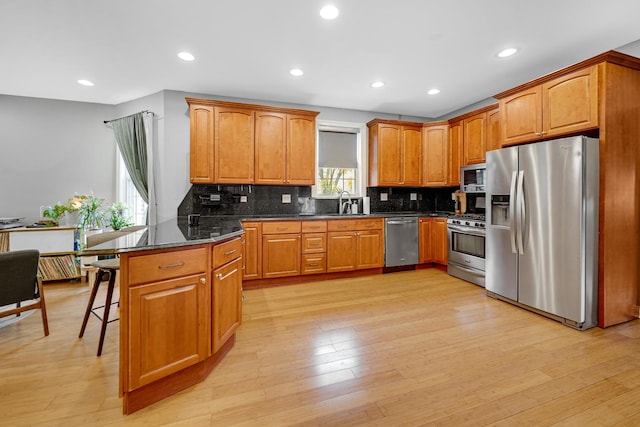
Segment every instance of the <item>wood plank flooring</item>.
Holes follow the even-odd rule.
[[[51,335],[44,338],[38,312],[15,324],[0,329],[0,424],[15,426],[110,426],[114,425],[185,426],[467,426],[543,426],[640,425],[640,320],[609,328],[579,332],[535,314],[485,296],[484,289],[451,277],[436,269],[414,271],[245,291],[244,322],[238,333],[236,345],[206,381],[127,417],[122,415],[121,402],[117,395],[118,323],[109,324],[102,358],[95,356],[100,323],[92,316],[83,339],[77,337],[89,291],[87,283],[45,285]]]

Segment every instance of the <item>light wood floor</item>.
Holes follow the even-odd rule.
[[[98,319],[91,318],[84,340],[76,338],[89,292],[86,284],[46,284],[51,336],[44,338],[38,313],[0,330],[0,425],[27,426],[181,425],[188,426],[266,425],[337,426],[366,425],[380,426],[421,425],[458,426],[470,425],[531,426],[640,425],[640,320],[603,330],[576,331],[537,315],[486,297],[483,289],[451,277],[438,270],[422,270],[369,277],[245,291],[244,323],[237,335],[237,344],[206,381],[130,416],[123,416],[117,392],[117,322],[108,328],[103,357],[97,358]]]

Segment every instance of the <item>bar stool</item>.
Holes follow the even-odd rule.
[[[96,317],[102,321],[101,331],[98,349],[97,356],[101,356],[107,324],[119,320],[119,318],[109,320],[109,313],[111,305],[119,303],[117,302],[112,302],[112,299],[115,283],[116,272],[119,270],[120,262],[119,258],[106,259],[95,261],[89,265],[97,268],[96,278],[95,279],[88,304],[85,313],[81,329],[79,334],[79,338],[83,337],[90,313],[94,314]],[[105,304],[101,306],[93,307],[100,283],[104,280],[106,275],[109,275],[107,292]],[[102,317],[96,313],[96,310],[104,308],[104,312]]]

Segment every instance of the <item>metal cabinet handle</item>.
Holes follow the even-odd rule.
[[[216,276],[220,281],[224,280],[230,276],[238,272],[238,269],[236,268],[234,269],[225,275],[224,276],[220,273],[216,274]]]
[[[199,280],[200,284],[204,284],[206,283],[206,279],[204,278],[200,278]]]
[[[230,255],[236,252],[236,249],[234,249],[230,251],[224,253],[224,255]]]
[[[162,269],[166,269],[180,267],[185,265],[185,263],[183,262],[178,263],[165,265],[163,265],[159,266],[158,268]]]

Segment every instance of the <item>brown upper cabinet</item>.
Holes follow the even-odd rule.
[[[249,184],[253,182],[254,172],[254,111],[249,109],[215,106],[214,111],[214,183],[228,183]]]
[[[448,184],[448,177],[449,127],[446,121],[434,123],[425,124],[423,128],[423,161],[422,172],[423,180],[422,184],[425,186],[444,186]]]
[[[463,130],[462,121],[449,121],[449,142],[448,149],[449,147],[448,162],[448,176],[447,185],[454,186],[460,185],[460,167],[462,166],[463,142]]]
[[[421,186],[422,148],[422,123],[375,119],[367,123],[369,130],[369,186]]]
[[[464,134],[463,139],[463,158],[464,165],[479,163],[485,162],[486,150],[487,114],[485,111],[463,119],[463,130]]]
[[[203,99],[186,98],[190,108],[190,179],[192,183],[272,184],[277,185],[312,185],[315,181],[315,143],[316,133],[315,119],[319,112]]]
[[[487,130],[486,151],[496,150],[502,148],[501,136],[500,119],[499,108],[495,108],[487,112]]]
[[[498,104],[492,104],[451,119],[449,121],[449,180],[448,185],[460,185],[459,176],[461,166],[485,162],[487,149],[501,143],[494,137],[495,127],[495,121],[499,120],[498,108]]]
[[[505,96],[497,95],[500,100],[502,143],[507,145],[544,139],[591,129],[598,127],[598,65],[574,71],[537,85],[531,86]]]

